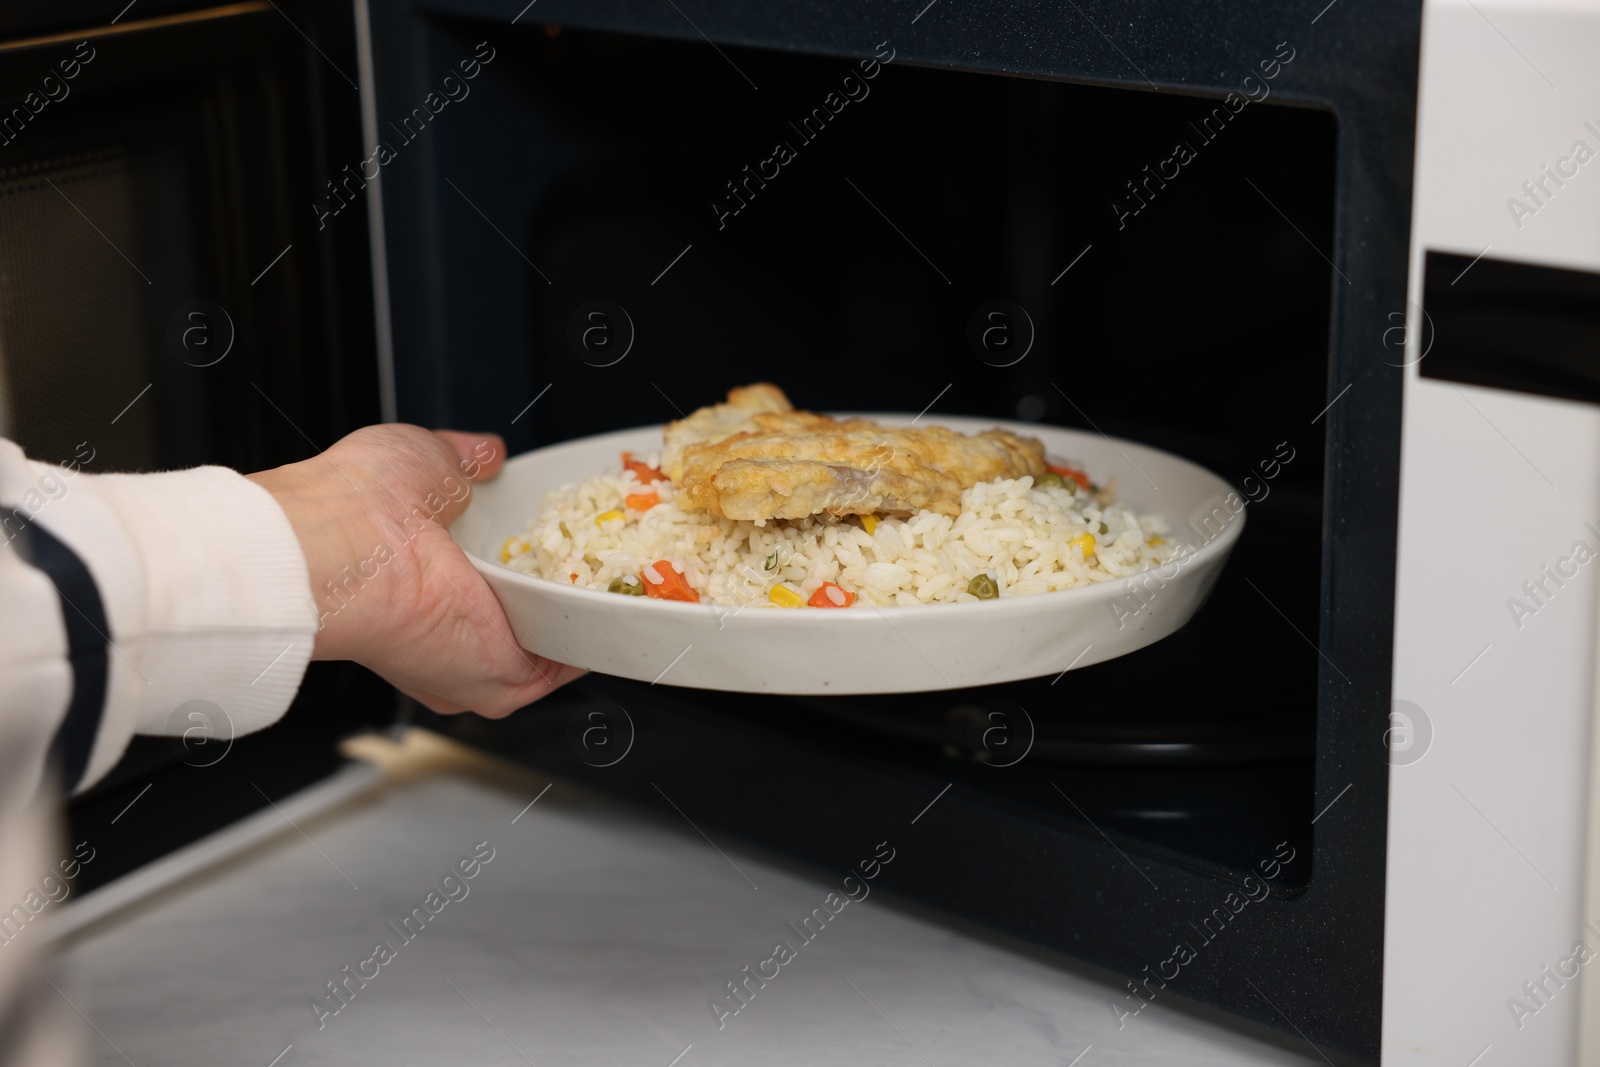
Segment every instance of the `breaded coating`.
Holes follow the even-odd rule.
[[[960,514],[961,492],[979,482],[1044,474],[1046,467],[1042,442],[996,429],[969,436],[940,427],[891,428],[864,419],[838,420],[808,412],[745,409],[738,422],[730,393],[730,404],[703,409],[673,427],[696,423],[688,432],[718,430],[683,446],[663,465],[686,506],[735,520],[796,519],[822,513],[839,515],[928,510],[953,516]]]
[[[719,441],[738,432],[753,428],[751,420],[759,414],[793,412],[793,406],[781,389],[769,382],[730,389],[727,402],[700,408],[685,418],[667,424],[664,429],[664,444],[659,468],[675,482],[681,469],[681,458],[684,450],[693,445]]]

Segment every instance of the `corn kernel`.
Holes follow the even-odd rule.
[[[1152,547],[1157,547],[1166,543],[1164,539],[1159,537],[1151,537],[1146,539],[1147,546]]]
[[[785,585],[777,584],[769,591],[769,601],[776,606],[784,608],[794,608],[802,606],[804,600],[799,593]]]
[[[1088,533],[1084,533],[1075,538],[1070,542],[1071,546],[1077,547],[1081,550],[1083,557],[1086,561],[1094,557],[1096,544],[1094,536]]]
[[[613,509],[600,514],[596,517],[595,522],[597,526],[603,526],[608,521],[615,519],[621,519],[625,518],[625,512],[620,509]]]
[[[878,522],[877,516],[871,515],[861,515],[860,519],[862,527],[869,535],[874,535]]]
[[[502,563],[507,563],[515,555],[520,555],[523,549],[519,543],[521,538],[514,536],[507,539],[504,543],[501,550],[500,555]]]

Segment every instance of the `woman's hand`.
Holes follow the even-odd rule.
[[[427,430],[407,424],[366,427],[346,436],[318,457],[248,476],[271,493],[288,516],[305,553],[320,625],[313,653],[315,658],[358,661],[436,712],[471,711],[498,718],[536,700],[585,672],[529,653],[517,645],[499,602],[446,531],[470,500],[471,483],[492,477],[504,463],[504,443],[498,436]]]

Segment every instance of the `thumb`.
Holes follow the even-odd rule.
[[[447,444],[458,457],[462,473],[471,481],[483,481],[496,475],[504,464],[506,450],[504,441],[499,435],[491,433],[471,433],[448,430],[439,430],[434,433]]]

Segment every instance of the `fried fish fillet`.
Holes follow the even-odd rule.
[[[685,418],[667,424],[664,430],[664,445],[661,457],[661,468],[675,484],[681,472],[681,459],[684,451],[693,445],[720,441],[734,434],[754,428],[753,417],[764,414],[782,414],[794,412],[793,406],[781,389],[769,382],[730,389],[727,402],[698,409]]]
[[[700,441],[684,444],[663,466],[687,506],[735,520],[795,519],[821,513],[838,515],[929,510],[948,515],[959,515],[961,492],[978,482],[1045,473],[1045,451],[1040,441],[996,429],[969,436],[940,427],[892,428],[862,419],[840,420],[808,412],[773,409],[777,398],[788,402],[774,386],[761,386],[762,410],[734,402],[735,390],[728,404],[700,410],[686,420]]]

